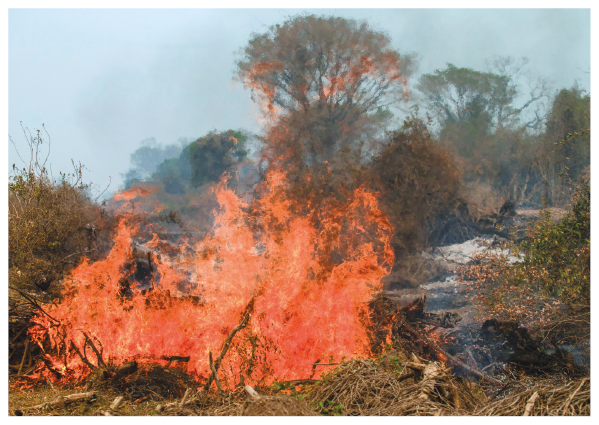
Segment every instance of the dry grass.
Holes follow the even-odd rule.
[[[108,410],[111,403],[120,395],[117,391],[106,389],[96,392],[96,396],[88,399],[67,404],[61,406],[47,407],[32,409],[32,407],[51,402],[60,396],[66,396],[72,394],[84,392],[84,388],[65,387],[67,388],[53,387],[46,384],[37,386],[34,390],[16,390],[11,388],[9,392],[9,416],[33,416],[97,416]],[[144,416],[157,415],[156,407],[157,403],[150,401],[141,402],[129,399],[122,402],[118,411],[118,415],[129,416]]]
[[[318,385],[302,387],[299,391],[292,390],[290,395],[268,394],[268,389],[261,389],[260,399],[252,399],[241,387],[223,394],[201,391],[194,392],[181,407],[181,398],[171,398],[158,401],[149,399],[135,399],[127,395],[118,408],[111,410],[109,405],[121,394],[114,389],[103,388],[93,397],[61,406],[30,408],[66,395],[83,392],[83,388],[53,388],[48,385],[40,385],[33,391],[10,391],[9,396],[9,415],[58,416],[99,416],[108,414],[115,416],[293,416],[327,415],[404,416],[412,415],[521,416],[527,412],[531,416],[590,416],[590,377],[564,383],[554,379],[511,381],[489,401],[478,385],[456,377],[438,363],[407,362],[404,355],[396,356],[391,352],[378,360],[354,359],[344,363],[324,376]]]
[[[411,369],[410,363],[405,363],[392,372],[371,360],[356,359],[342,364],[329,375],[308,396],[312,403],[318,406],[321,413],[327,413],[335,409],[345,415],[355,416],[359,415],[374,416],[445,415],[461,415],[470,413],[482,401],[473,395],[469,387],[461,379],[449,374],[447,370],[436,364],[421,365],[424,369],[422,379],[418,376],[420,372]]]
[[[528,408],[528,416],[590,416],[590,378],[585,378],[577,380],[557,388],[553,382],[546,382],[538,384],[527,390],[490,403],[481,407],[473,413],[478,416],[523,416]]]

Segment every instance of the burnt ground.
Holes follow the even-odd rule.
[[[515,296],[520,297],[517,314],[506,315],[494,310],[484,301],[497,293],[500,288],[461,279],[458,269],[479,263],[478,254],[510,254],[501,247],[506,240],[497,234],[478,234],[473,238],[459,243],[431,248],[421,254],[424,258],[437,264],[444,273],[416,287],[407,287],[400,282],[387,281],[384,296],[395,303],[400,310],[417,299],[424,297],[426,301],[419,316],[406,319],[420,332],[439,342],[446,352],[473,369],[501,379],[511,379],[521,376],[582,376],[588,374],[590,369],[590,349],[588,343],[570,345],[568,338],[547,338],[547,334],[537,331],[537,320],[548,307],[547,301],[521,289]],[[523,210],[506,217],[503,222],[517,230],[525,229],[530,220],[538,216],[538,210]],[[412,344],[416,339],[416,350],[427,351],[426,344],[414,337],[404,333],[393,337]],[[466,376],[465,371],[456,366],[456,373]],[[509,261],[518,261],[513,256]],[[560,304],[554,300],[550,304]],[[428,350],[434,358],[435,353]]]

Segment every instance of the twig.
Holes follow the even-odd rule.
[[[51,381],[47,375],[46,378],[46,379],[49,385],[52,389],[53,390],[55,390],[55,388],[52,382]]]
[[[225,340],[223,344],[221,352],[214,362],[214,370],[209,377],[204,387],[204,391],[208,391],[212,382],[225,355],[230,345],[233,338],[238,331],[244,328],[247,324],[249,320],[254,304],[254,299],[253,297],[246,307],[246,312],[241,322],[235,327],[231,331]]]
[[[508,382],[499,392],[492,397],[489,401],[490,402],[492,401],[506,389],[510,386],[510,382]]]
[[[164,355],[160,357],[162,358],[161,359],[169,361],[185,362],[189,362],[190,360],[190,356],[168,356]]]
[[[71,346],[75,351],[83,362],[93,371],[93,370],[97,368],[90,362],[89,361],[86,356],[83,356],[75,344],[71,341]]]
[[[529,416],[531,412],[538,397],[539,397],[538,392],[534,392],[534,393],[527,402],[525,407],[525,411],[523,415],[521,416]]]
[[[11,344],[15,342],[22,333],[24,331],[28,329],[27,327],[23,327],[17,334],[10,342]]]
[[[177,406],[181,407],[181,403],[178,401],[174,402],[172,402],[162,405],[164,404],[158,404],[156,407],[156,411],[160,412],[169,407],[176,406]],[[183,404],[187,405],[195,401],[195,394],[193,398],[189,398]]]
[[[397,379],[397,382],[401,382],[405,380],[415,376],[415,374],[416,373],[412,372],[405,375],[401,376]]]
[[[104,190],[104,191],[102,192],[95,198],[94,202],[98,202],[97,201],[106,191],[110,185],[111,183],[111,176],[109,176],[109,182],[107,186]]]
[[[564,415],[566,413],[569,406],[571,402],[575,396],[580,390],[585,383],[589,378],[584,378],[575,392],[571,394],[562,410],[562,415]]]
[[[124,397],[122,396],[118,396],[113,402],[110,407],[111,410],[115,410],[118,408]]]
[[[94,352],[97,358],[98,366],[102,368],[107,369],[106,365],[103,360],[101,353],[99,352],[98,351],[90,337],[88,337],[86,333],[82,331],[81,331],[86,339],[86,340],[85,344],[90,346]]]
[[[301,379],[297,380],[293,380],[280,382],[276,382],[274,385],[280,389],[284,389],[294,387],[300,385],[312,385],[317,383],[321,381],[319,380],[307,379]]]
[[[26,339],[26,342],[24,351],[21,363],[20,364],[19,369],[17,375],[20,376],[21,374],[22,368],[28,352],[29,343],[29,339]]]
[[[212,374],[216,383],[216,384],[219,394],[222,394],[223,392],[222,386],[219,378],[218,375],[217,371],[213,362],[212,355],[211,351],[209,351],[209,357],[210,369],[212,370]]]
[[[444,356],[448,360],[455,365],[463,369],[477,377],[482,380],[487,380],[491,383],[495,385],[503,385],[503,383],[480,372],[463,363],[452,356],[433,342],[429,340],[426,336],[422,335],[417,332],[410,326],[406,322],[401,325],[407,330],[414,336],[419,338],[436,351]]]
[[[26,299],[35,307],[44,313],[44,314],[57,323],[61,323],[60,321],[55,319],[51,316],[34,300],[28,297],[28,296],[18,289],[14,288],[13,286],[9,286],[9,288],[16,291],[17,292]]]
[[[182,408],[186,402],[188,398],[190,393],[191,393],[191,388],[187,388],[183,397],[181,401],[178,406],[180,408]],[[217,382],[219,382],[218,380]]]
[[[25,408],[22,410],[29,409],[37,409],[42,408],[46,406],[53,406],[58,405],[64,403],[72,402],[92,397],[96,395],[96,392],[92,391],[92,392],[81,393],[68,395],[63,397],[63,396],[58,397],[58,398],[51,402]]]

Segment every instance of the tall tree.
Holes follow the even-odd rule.
[[[424,94],[431,113],[439,119],[440,124],[469,122],[479,126],[486,132],[499,128],[522,125],[529,127],[536,126],[540,119],[538,115],[523,123],[519,119],[524,111],[548,96],[546,83],[541,78],[533,79],[528,77],[529,95],[519,107],[515,104],[520,95],[520,75],[524,73],[521,69],[529,62],[525,57],[518,60],[511,57],[497,57],[489,66],[489,72],[476,71],[470,68],[459,68],[448,62],[446,69],[437,69],[432,73],[422,75],[416,88]]]
[[[590,96],[576,86],[569,89],[562,89],[554,97],[546,123],[546,132],[541,135],[539,145],[535,152],[534,159],[534,165],[542,177],[543,187],[543,193],[547,202],[552,203],[555,199],[564,198],[561,188],[562,181],[557,174],[564,172],[575,179],[583,175],[586,168],[590,166]]]
[[[238,63],[238,76],[252,92],[252,98],[261,105],[266,117],[278,126],[267,136],[267,154],[269,162],[283,156],[300,167],[321,164],[326,160],[329,167],[333,166],[340,151],[359,149],[359,139],[367,132],[376,132],[389,116],[387,107],[407,98],[407,81],[415,64],[411,56],[399,54],[392,46],[386,35],[371,29],[367,23],[336,17],[320,17],[312,15],[298,15],[262,34],[253,34]]]

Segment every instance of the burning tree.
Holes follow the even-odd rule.
[[[356,174],[370,151],[376,147],[376,136],[392,115],[388,108],[409,98],[407,82],[414,68],[414,59],[409,55],[400,55],[391,45],[389,38],[383,33],[372,30],[367,23],[335,17],[319,17],[312,15],[299,15],[271,28],[266,33],[253,35],[238,64],[238,76],[251,91],[253,99],[260,104],[270,128],[265,138],[264,160],[269,164],[277,164],[287,171],[289,180],[301,191],[299,198],[305,199],[337,192],[335,186],[358,187]],[[336,178],[330,179],[333,172],[337,173]]]

